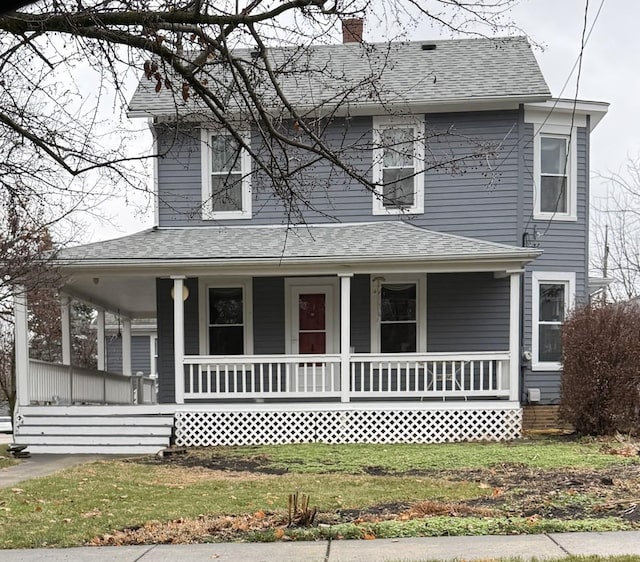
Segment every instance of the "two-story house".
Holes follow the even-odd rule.
[[[242,143],[194,105],[143,79],[130,104],[130,116],[148,118],[158,153],[155,169],[157,227],[125,237],[63,250],[56,259],[66,279],[62,288],[64,346],[69,342],[68,299],[90,303],[98,310],[99,372],[90,372],[70,366],[68,350],[61,366],[29,361],[24,297],[16,298],[18,397],[15,438],[35,451],[155,451],[168,444],[171,431],[178,446],[305,442],[431,442],[517,438],[522,432],[522,404],[557,402],[561,375],[560,327],[570,307],[586,299],[588,280],[589,137],[607,110],[607,103],[553,99],[525,38],[444,40],[368,46],[356,41],[310,49],[304,64],[365,84],[362,72],[376,72],[377,97],[354,88],[340,106],[332,103],[336,91],[321,88],[308,74],[282,72],[282,86],[300,106],[315,101],[319,135],[349,166],[276,148],[253,121],[241,122]],[[157,404],[149,380],[132,377],[131,320],[155,319],[157,327]],[[105,372],[104,311],[118,314],[122,373]],[[263,165],[270,153],[274,167],[295,161],[295,191],[287,194]]]

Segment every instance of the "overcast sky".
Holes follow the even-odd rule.
[[[513,21],[535,42],[544,47],[534,51],[553,96],[570,98],[575,95],[577,71],[574,71],[565,90],[561,92],[578,57],[585,13],[585,4],[589,6],[587,31],[591,28],[598,11],[602,5],[584,52],[578,94],[579,99],[609,102],[609,112],[593,133],[591,149],[592,194],[603,197],[605,190],[602,180],[593,178],[593,173],[623,170],[628,155],[635,156],[640,152],[640,109],[637,96],[640,91],[640,32],[637,25],[640,20],[640,2],[621,0],[522,0],[512,13]],[[94,240],[116,237],[153,226],[153,214],[151,210],[145,216],[141,216],[121,202],[115,210],[108,211],[114,217],[112,225],[93,226],[86,233]],[[426,24],[411,33],[410,39],[418,40],[438,38],[436,30]],[[365,37],[371,41],[371,32],[365,28]]]

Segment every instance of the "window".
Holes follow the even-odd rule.
[[[236,139],[232,135],[202,129],[202,152],[203,219],[220,219],[251,218],[250,160],[246,151],[242,150]]]
[[[395,118],[374,118],[373,127],[374,149],[373,154],[373,181],[376,185],[373,201],[373,214],[388,214],[421,213],[424,207],[424,123],[417,119],[405,117]]]
[[[575,273],[538,272],[533,272],[533,308],[532,312],[533,320],[533,370],[559,370],[561,366],[562,354],[561,329],[567,313],[574,299]]]
[[[372,351],[382,353],[412,353],[425,350],[426,345],[425,328],[425,284],[423,278],[413,278],[391,277],[385,278],[374,278],[372,282],[372,316],[373,320],[372,339]]]
[[[209,287],[208,292],[209,311],[208,315],[209,355],[242,355],[245,351],[244,340],[245,324],[243,287]]]
[[[569,126],[547,125],[538,129],[534,142],[535,171],[534,176],[534,218],[542,220],[576,220],[576,160],[575,139],[576,127],[572,132]]]

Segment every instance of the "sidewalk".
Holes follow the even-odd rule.
[[[502,557],[520,557],[525,560],[535,557],[539,559],[564,557],[570,555],[638,555],[640,561],[640,531],[602,533],[577,533],[519,536],[441,537],[427,538],[385,539],[366,541],[350,541],[279,543],[238,543],[109,547],[87,547],[64,549],[0,550],[0,558],[5,562],[85,562],[102,561],[125,562],[174,562],[181,559],[191,562],[248,562],[424,562],[428,560],[487,559]]]

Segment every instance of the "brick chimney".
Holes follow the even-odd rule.
[[[363,39],[363,18],[351,18],[342,20],[343,43],[361,43]]]

